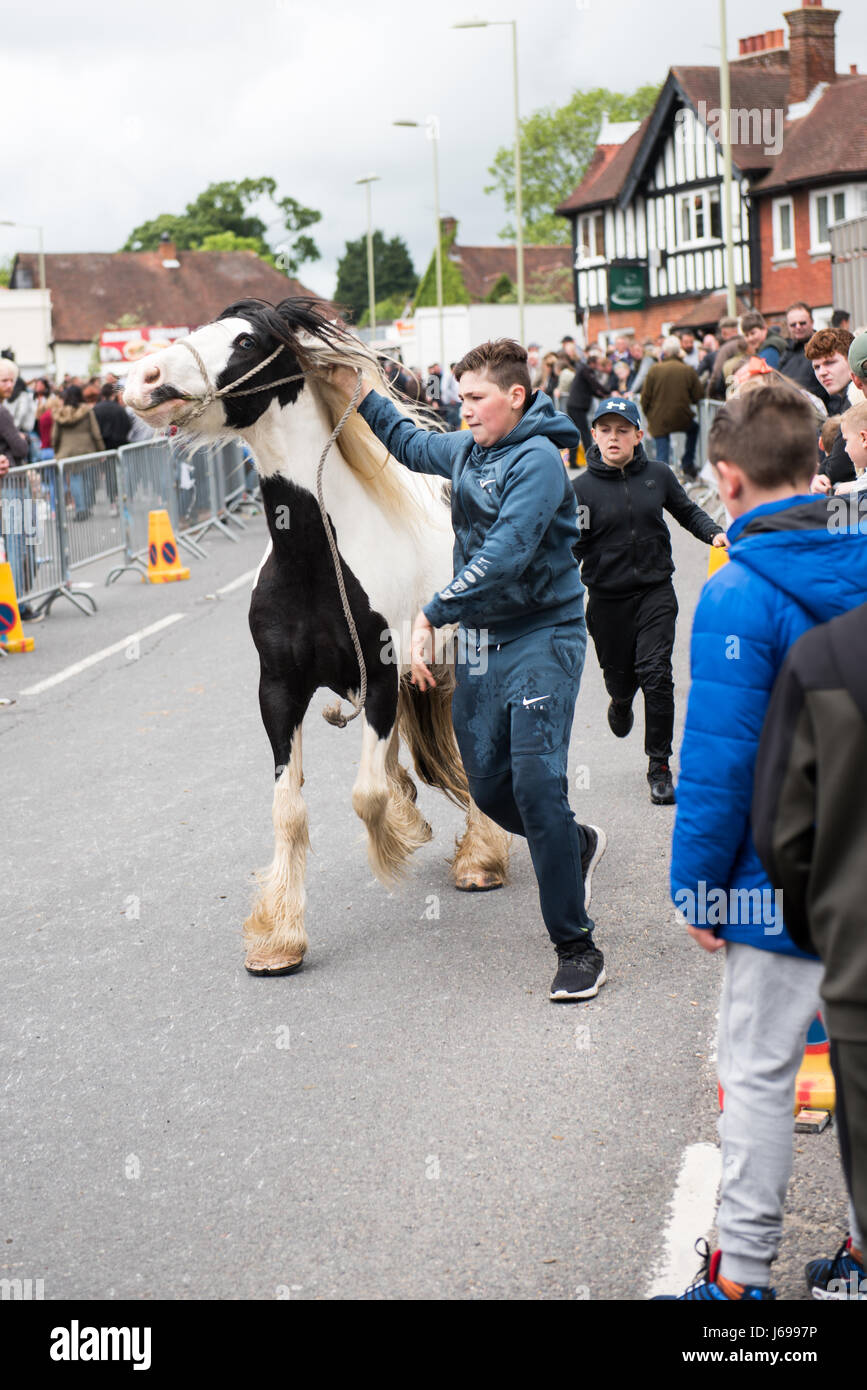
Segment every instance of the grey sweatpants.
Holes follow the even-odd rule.
[[[777,1255],[782,1231],[783,1207],[793,1161],[794,1082],[803,1056],[808,1026],[821,1006],[819,991],[824,968],[823,963],[727,942],[725,979],[719,1017],[718,1074],[724,1093],[724,1107],[719,1123],[723,1167],[717,1223],[722,1254],[720,1274],[741,1284],[768,1286],[770,1265]],[[861,1239],[850,1203],[851,1232],[856,1246]]]

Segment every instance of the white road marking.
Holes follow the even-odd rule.
[[[123,651],[133,643],[153,635],[183,618],[184,613],[176,613],[166,617],[75,663],[56,674],[21,691],[21,695],[36,695],[63,682],[116,653]]]
[[[217,595],[228,593],[245,585],[249,585],[256,575],[258,570],[254,569],[241,575],[237,578],[226,585],[216,590]]]
[[[709,1232],[714,1222],[716,1198],[722,1170],[720,1150],[715,1144],[697,1143],[686,1148],[672,1199],[669,1218],[664,1235],[664,1250],[645,1298],[665,1293],[680,1295],[695,1278],[701,1262],[694,1249],[695,1241]]]

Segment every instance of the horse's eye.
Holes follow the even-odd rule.
[[[248,351],[253,350],[256,346],[255,340],[250,335],[242,335],[236,342],[236,346],[243,350]]]

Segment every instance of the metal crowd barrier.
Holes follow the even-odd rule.
[[[87,615],[97,607],[87,590],[73,587],[72,572],[99,559],[118,555],[121,561],[108,572],[106,585],[128,571],[147,575],[149,513],[157,508],[167,510],[179,546],[200,558],[208,558],[200,539],[213,528],[237,543],[233,528],[245,529],[239,510],[256,504],[241,444],[233,440],[216,448],[202,448],[192,451],[162,437],[110,451],[16,467],[0,478],[0,530],[15,583],[19,603],[48,614],[56,597],[66,597]]]
[[[699,437],[697,444],[697,457],[700,461],[699,468],[707,461],[707,447],[709,432],[716,414],[726,402],[704,398],[698,404]]]
[[[70,517],[75,505],[66,489],[71,477],[64,477],[63,465],[54,460],[15,467],[0,479],[0,526],[7,558],[10,564],[19,605],[27,605],[42,613],[48,613],[57,597],[65,597],[88,616],[96,610],[96,603],[87,591],[72,587],[69,538]],[[79,499],[86,496],[87,482],[82,479],[75,489]],[[102,462],[111,456],[99,455]]]
[[[244,498],[242,455],[241,446],[233,441],[217,449],[205,448],[193,450],[164,438],[156,438],[149,441],[123,446],[118,450],[119,486],[125,533],[125,562],[112,569],[106,577],[107,586],[127,571],[147,573],[149,512],[155,509],[166,509],[179,547],[201,558],[207,558],[207,552],[201,544],[202,537],[213,527],[233,541],[238,540],[226,523],[230,519],[243,528],[243,523],[228,512],[229,502]]]

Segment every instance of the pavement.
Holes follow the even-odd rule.
[[[547,994],[556,961],[542,923],[526,844],[514,842],[511,885],[493,894],[463,895],[452,890],[445,861],[463,824],[457,809],[425,787],[418,800],[436,835],[414,858],[403,886],[389,894],[372,878],[349,797],[361,746],[356,726],[336,730],[319,718],[331,692],[316,695],[305,725],[305,787],[313,851],[308,860],[308,959],[298,976],[259,980],[244,973],[241,934],[256,868],[271,858],[271,754],[257,710],[257,659],[246,624],[250,578],[264,550],[264,520],[256,517],[235,545],[215,535],[185,583],[149,587],[128,574],[108,590],[101,585],[110,560],[81,573],[100,609],[91,619],[61,601],[32,633],[37,650],[0,661],[0,693],[17,701],[0,711],[7,867],[4,879],[2,1082],[2,1278],[43,1278],[46,1299],[644,1299],[655,1280],[698,1269],[691,1242],[712,1227],[717,1090],[713,1056],[722,961],[701,952],[675,923],[666,883],[674,808],[651,806],[646,788],[641,709],[627,741],[609,735],[601,676],[590,651],[575,717],[569,772],[576,815],[607,828],[610,846],[595,874],[592,911],[610,982],[586,1005],[552,1006]],[[804,1299],[803,1262],[838,1248],[847,1213],[833,1132],[797,1136],[785,1240],[774,1278],[782,1299]],[[688,627],[707,564],[707,549],[673,525],[680,615],[675,661],[678,745],[688,689]],[[699,1227],[684,1221],[674,1193],[688,1151],[705,1179]],[[113,653],[34,693],[25,692],[110,647]]]

